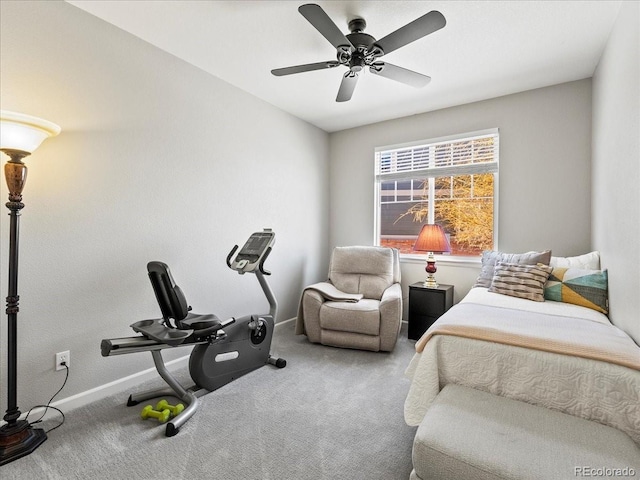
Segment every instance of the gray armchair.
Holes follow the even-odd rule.
[[[336,247],[332,254],[329,270],[329,278],[327,282],[321,282],[307,287],[302,293],[296,326],[296,334],[306,334],[310,342],[326,345],[375,351],[392,351],[396,343],[401,323],[402,311],[402,294],[400,282],[399,254],[396,249],[381,247],[355,246],[351,247]]]

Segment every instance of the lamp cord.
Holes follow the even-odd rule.
[[[69,377],[69,368],[66,363],[62,363],[66,370],[66,375],[64,381],[62,385],[58,390],[50,399],[46,405],[37,405],[32,407],[26,414],[25,421],[31,413],[33,409],[38,408],[43,408],[45,409],[40,418],[30,423],[30,425],[41,423],[49,408],[55,410],[60,414],[62,418],[59,424],[49,429],[44,433],[48,433],[58,428],[63,424],[65,420],[65,416],[63,412],[59,409],[50,405],[54,399],[62,390],[66,384]]]

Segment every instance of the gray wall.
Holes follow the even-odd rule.
[[[593,245],[601,252],[603,267],[609,269],[611,320],[633,336],[636,342],[640,344],[640,153],[640,21],[640,4],[636,2],[623,2],[618,18],[593,78]]]
[[[504,251],[515,252],[550,248],[558,256],[578,255],[591,250],[591,79],[578,81],[370,125],[331,134],[330,207],[330,245],[372,244],[374,233],[374,151],[376,147],[498,127],[500,131],[500,154],[498,224],[498,248]],[[479,263],[458,263],[439,261],[437,277],[440,283],[454,284],[456,301],[466,294],[478,274]],[[404,261],[402,267],[404,286],[424,278],[424,262]]]
[[[47,401],[61,384],[65,374],[53,370],[55,352],[71,350],[71,377],[61,396],[65,398],[153,366],[149,353],[102,359],[100,339],[132,335],[129,323],[160,315],[145,271],[148,260],[167,261],[195,311],[224,317],[269,311],[255,277],[238,275],[227,268],[224,261],[231,247],[264,227],[273,227],[278,237],[267,267],[274,273],[270,280],[280,304],[279,320],[294,317],[301,288],[324,276],[328,259],[328,134],[64,2],[5,2],[1,4],[1,108],[39,116],[62,125],[62,135],[47,141],[28,159],[29,177],[24,193],[20,252],[19,375],[19,405],[24,409]],[[0,215],[0,290],[4,299],[7,290],[8,214]],[[2,412],[6,407],[6,323],[1,324]],[[186,347],[166,355],[167,360],[190,353]],[[6,202],[7,190],[3,179],[0,194]]]
[[[269,264],[274,273],[271,282],[281,304],[280,320],[294,316],[300,288],[325,276],[329,252],[334,245],[373,243],[373,147],[498,126],[502,135],[499,210],[499,249],[514,251],[551,247],[556,255],[575,255],[597,247],[610,271],[612,318],[625,329],[638,331],[640,217],[638,190],[640,159],[638,140],[638,3],[625,3],[593,82],[593,163],[591,159],[591,80],[584,80],[344,131],[331,136],[67,4],[59,2],[0,2],[0,107],[40,116],[61,124],[64,133],[46,143],[27,160],[30,170],[21,227],[19,342],[19,405],[24,409],[47,400],[64,378],[53,370],[53,353],[71,349],[72,375],[62,396],[70,396],[150,367],[149,354],[103,359],[98,352],[101,338],[130,335],[129,323],[159,314],[144,269],[148,259],[167,261],[196,311],[212,311],[223,317],[262,310],[265,306],[254,278],[232,274],[223,263],[228,249],[265,225],[277,231],[277,243]],[[456,301],[470,288],[479,268],[476,263],[439,263],[438,280],[456,285]],[[7,294],[8,216],[0,214],[0,296]],[[423,261],[403,263],[403,284],[423,279]],[[6,352],[6,321],[1,321],[0,350]],[[0,355],[0,383],[6,385],[5,354]],[[0,198],[6,199],[6,186],[1,181]],[[3,387],[0,406],[7,406]],[[168,359],[189,353],[185,348]]]

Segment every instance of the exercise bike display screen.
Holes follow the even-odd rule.
[[[248,240],[239,252],[239,256],[255,256],[260,257],[264,253],[272,239],[272,234],[253,234]]]
[[[229,267],[242,273],[254,271],[254,270],[267,253],[274,241],[275,235],[272,231],[265,229],[265,232],[257,232],[251,235],[231,264],[228,262]],[[229,260],[235,250],[235,248],[230,255]]]

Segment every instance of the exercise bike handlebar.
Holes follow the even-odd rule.
[[[274,234],[271,229],[264,229],[264,231],[252,234],[239,253],[237,244],[232,248],[226,259],[227,266],[240,274],[249,273],[255,274],[268,301],[270,308],[269,314],[275,319],[276,318],[278,305],[274,295],[264,276],[268,276],[272,273],[264,269],[264,265],[272,250],[272,245],[274,241]],[[237,253],[236,257],[233,256]]]
[[[272,250],[272,247],[268,247],[260,260],[258,267],[259,271],[265,275],[271,275],[271,272],[264,269],[264,264]],[[233,256],[238,249],[238,245],[234,245],[234,246],[228,255],[226,259],[226,263],[228,267],[239,272],[244,273],[242,270],[238,270],[232,266],[232,261]]]
[[[269,247],[268,247],[260,262],[258,267],[260,272],[264,274],[265,275],[271,275],[271,272],[268,271],[264,269],[264,263],[271,252],[273,248]]]
[[[238,245],[235,245],[232,249],[230,253],[228,255],[226,261],[228,267],[231,268],[232,268],[231,262],[231,258],[232,258],[234,254],[237,250],[239,248]]]

